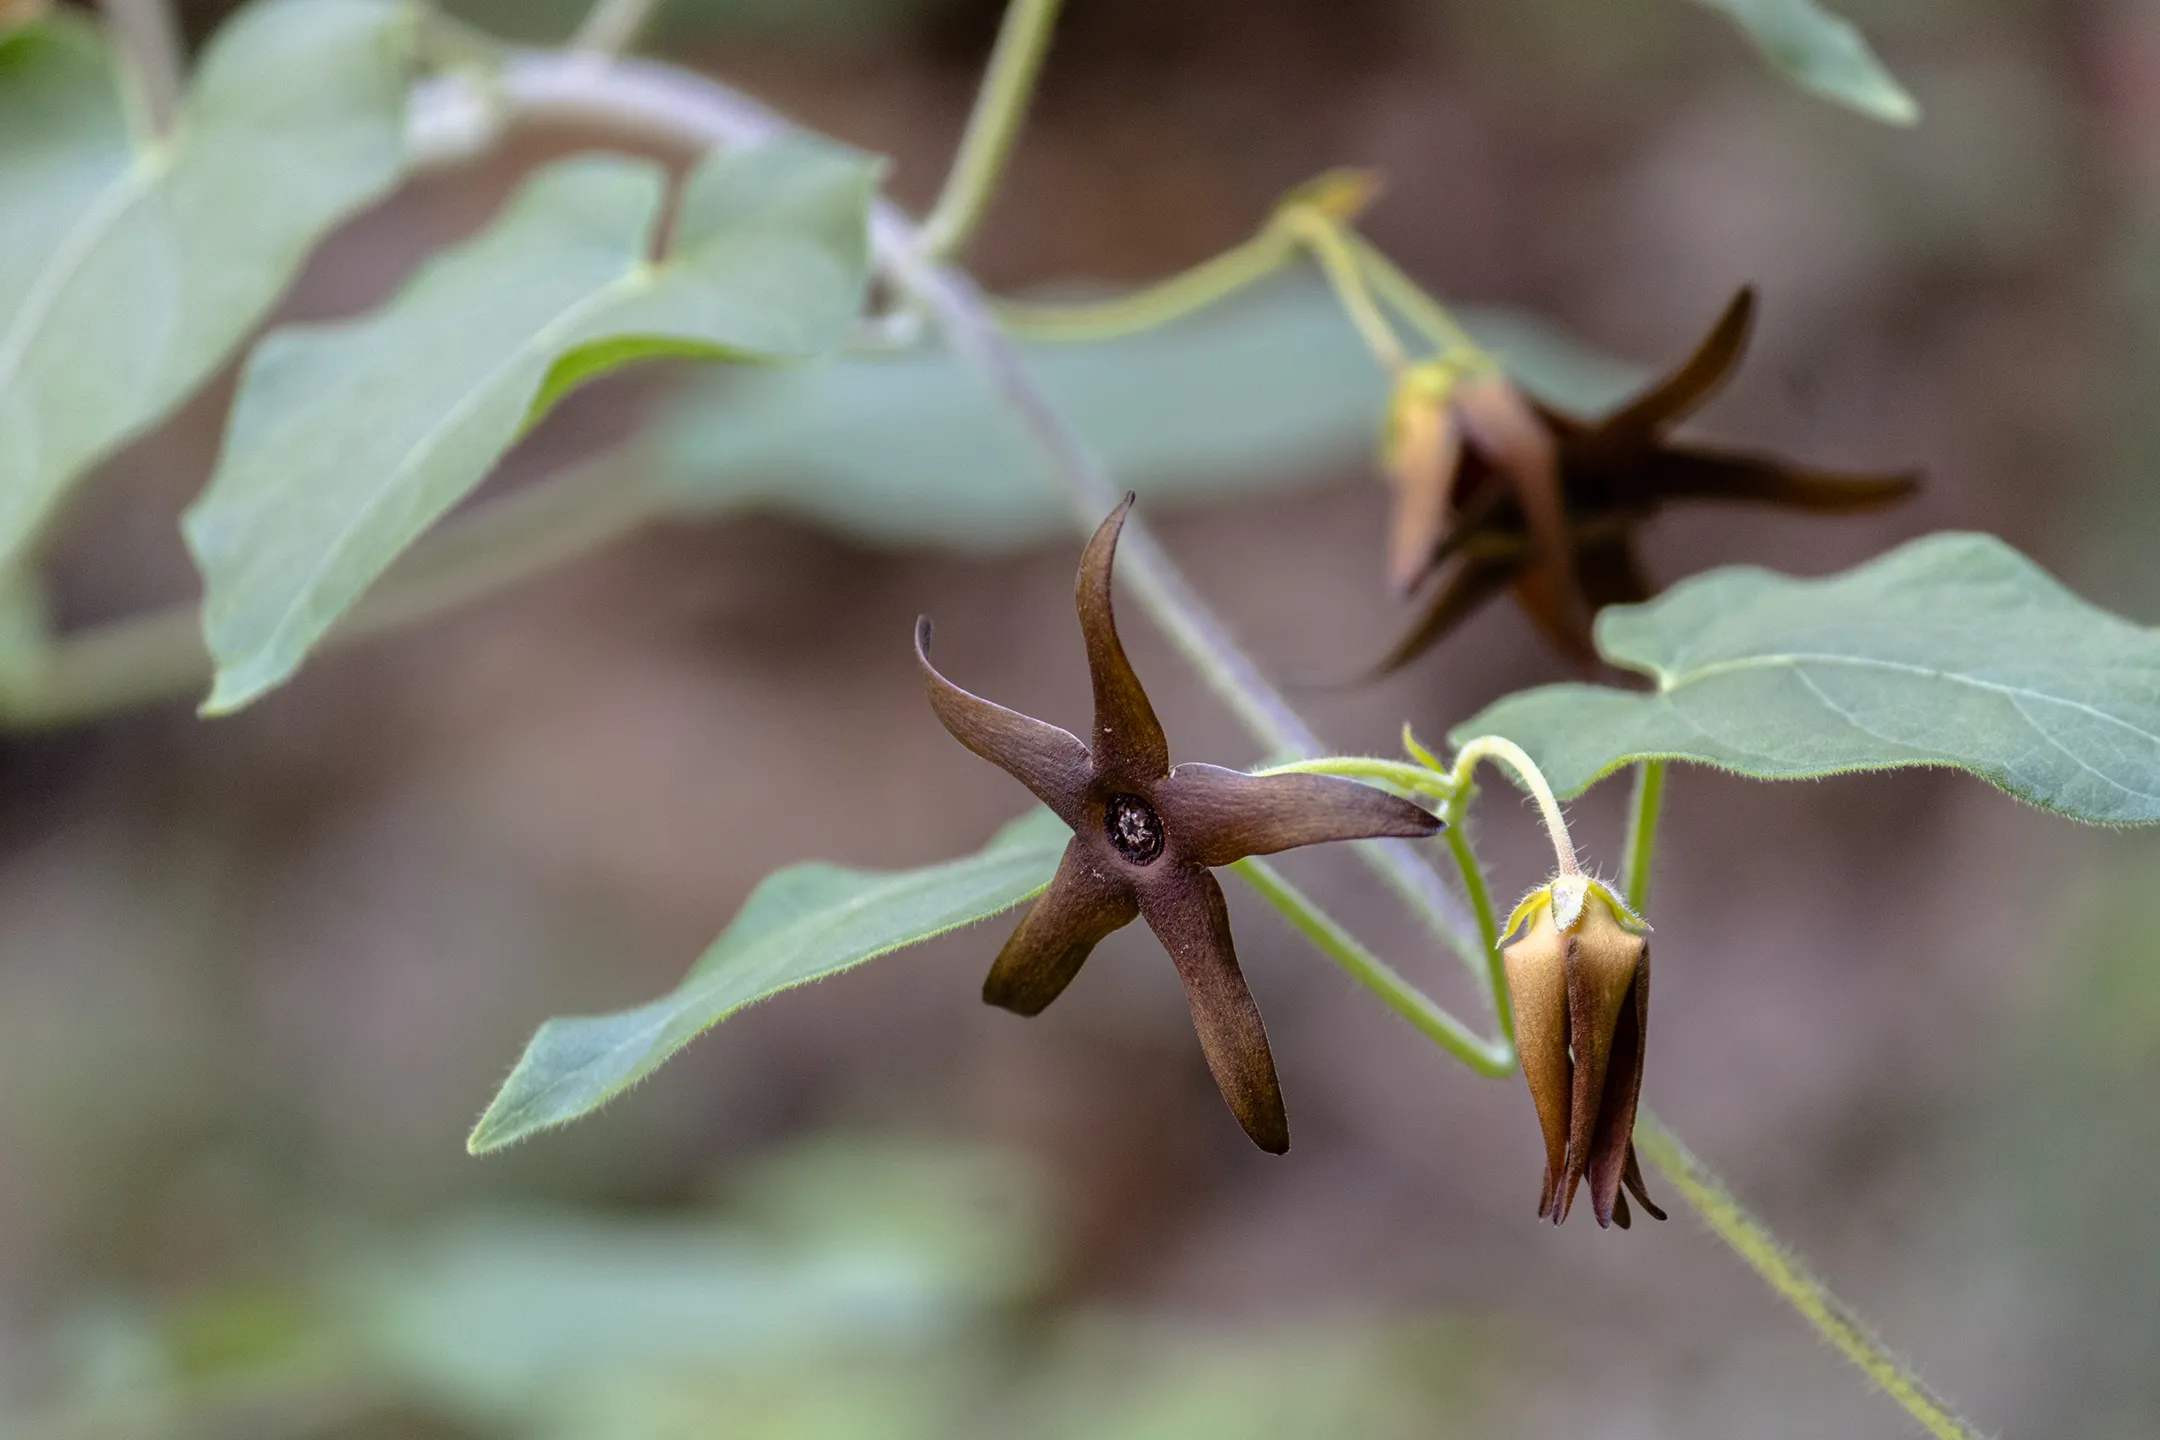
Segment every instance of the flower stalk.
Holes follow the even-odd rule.
[[[957,255],[973,235],[988,208],[1028,112],[1061,5],[1061,0],[1008,0],[994,47],[957,153],[937,201],[917,232],[917,241],[927,257],[940,261]]]
[[[1490,761],[1505,766],[1535,801],[1555,855],[1557,873],[1564,877],[1581,875],[1580,865],[1559,803],[1544,775],[1532,758],[1515,743],[1500,736],[1490,735],[1474,738],[1459,749],[1449,776],[1458,794],[1467,790],[1476,765]]]

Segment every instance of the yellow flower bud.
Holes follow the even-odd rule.
[[[1524,932],[1503,950],[1519,1054],[1543,1134],[1547,1159],[1537,1213],[1557,1224],[1566,1218],[1581,1180],[1590,1179],[1592,1207],[1601,1225],[1629,1226],[1630,1215],[1622,1184],[1652,1216],[1662,1220],[1665,1213],[1647,1196],[1631,1138],[1641,1085],[1649,987],[1649,952],[1643,924],[1606,885],[1578,874],[1564,874],[1528,896],[1510,919],[1508,933]]]

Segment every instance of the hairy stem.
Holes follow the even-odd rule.
[[[929,257],[942,260],[959,254],[973,234],[988,207],[1029,108],[1062,0],[1008,0],[998,35],[960,146],[936,203],[918,230],[918,242]]]
[[[577,466],[455,517],[417,543],[329,636],[325,646],[341,645],[410,626],[537,575],[626,534],[657,514],[657,500],[618,460],[604,459]],[[199,603],[192,602],[97,626],[60,638],[0,687],[0,728],[32,730],[78,723],[116,711],[174,698],[207,688],[214,668],[202,638]]]
[[[1637,763],[1629,809],[1626,846],[1623,854],[1621,887],[1629,908],[1638,916],[1646,915],[1646,905],[1661,813],[1667,761],[1650,760]]]
[[[570,48],[575,51],[606,56],[620,55],[631,49],[657,6],[659,0],[596,0],[570,41]]]
[[[1980,1433],[1960,1418],[1904,1364],[1755,1217],[1730,1192],[1662,1123],[1646,1110],[1639,1111],[1634,1136],[1638,1148],[1719,1236],[1829,1342],[1937,1440],[1981,1440]]]
[[[1487,735],[1469,741],[1458,751],[1451,775],[1458,790],[1467,788],[1477,764],[1490,760],[1504,765],[1516,777],[1517,783],[1534,797],[1554,849],[1558,873],[1566,877],[1580,874],[1580,866],[1558,801],[1535,761],[1515,743],[1499,736]]]
[[[179,30],[169,0],[102,0],[101,7],[119,48],[134,75],[136,96],[151,134],[161,135],[171,128],[185,85],[184,55]]]
[[[1515,1043],[1515,1027],[1495,911],[1481,865],[1465,833],[1463,807],[1459,800],[1466,797],[1459,791],[1458,802],[1450,807],[1445,840],[1457,865],[1474,912],[1485,954],[1484,987],[1497,1029],[1512,1050]]]
[[[1380,782],[1411,793],[1426,795],[1444,803],[1453,801],[1458,792],[1449,776],[1420,765],[1381,757],[1359,756],[1321,756],[1259,768],[1250,773],[1260,776],[1291,774],[1320,774]]]
[[[1938,1440],[1980,1440],[1979,1433],[1962,1420],[1841,1301],[1759,1220],[1743,1207],[1712,1171],[1646,1108],[1639,1111],[1633,1138],[1640,1153],[1649,1159],[1710,1228],[1817,1331]],[[1646,761],[1637,765],[1621,884],[1630,908],[1644,914],[1655,851],[1666,768],[1665,761]]]
[[[1058,303],[999,300],[995,314],[1006,331],[1024,340],[1058,343],[1090,343],[1117,338],[1164,325],[1216,303],[1280,269],[1297,250],[1296,242],[1283,230],[1271,225],[1241,244],[1168,279],[1130,293],[1095,302]]]
[[[1423,1034],[1481,1076],[1496,1078],[1512,1074],[1515,1063],[1512,1041],[1487,1041],[1371,952],[1344,927],[1263,860],[1247,858],[1231,867],[1314,945]]]

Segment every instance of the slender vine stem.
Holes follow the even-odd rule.
[[[1462,805],[1450,808],[1448,829],[1444,833],[1446,842],[1456,862],[1476,919],[1486,962],[1483,988],[1496,1025],[1512,1051],[1515,1041],[1515,1028],[1495,910],[1481,865],[1467,837]]]
[[[1646,1107],[1638,1111],[1634,1139],[1638,1149],[1682,1195],[1710,1229],[1726,1242],[1779,1296],[1937,1440],[1981,1440],[1979,1432],[1962,1420],[1781,1242],[1766,1225],[1743,1207],[1725,1185]],[[1630,908],[1643,914],[1655,851],[1666,769],[1665,761],[1645,761],[1637,765],[1621,884]]]
[[[1393,376],[1408,367],[1409,361],[1399,336],[1377,303],[1344,225],[1313,206],[1293,206],[1283,213],[1285,225],[1310,251],[1335,290],[1344,309],[1380,365]]]
[[[1498,369],[1498,361],[1477,344],[1450,312],[1364,237],[1351,230],[1345,237],[1345,243],[1359,270],[1375,292],[1442,352],[1477,358]]]
[[[955,158],[936,203],[919,228],[918,243],[929,257],[943,259],[958,255],[973,234],[988,207],[1029,108],[1062,0],[1008,0],[995,44]]]
[[[1254,775],[1321,774],[1379,782],[1415,794],[1423,794],[1445,803],[1453,802],[1459,792],[1450,776],[1421,765],[1382,757],[1358,756],[1321,756],[1269,766],[1252,771]]]
[[[872,246],[892,282],[928,309],[953,351],[1003,403],[1067,491],[1077,528],[1090,532],[1123,495],[1062,419],[998,324],[990,302],[968,276],[927,256],[907,215],[880,199],[872,210]],[[544,52],[518,52],[493,77],[492,93],[517,117],[578,120],[644,133],[663,143],[754,144],[793,128],[782,117],[716,81],[669,66],[631,59],[603,68]],[[1313,731],[1272,685],[1172,562],[1142,518],[1130,517],[1120,536],[1118,577],[1214,693],[1268,752],[1314,757],[1326,752]],[[1355,850],[1477,976],[1485,973],[1485,960],[1463,905],[1419,852],[1400,839],[1359,842]],[[451,93],[444,104],[467,105],[470,97]]]
[[[185,86],[184,54],[179,31],[169,0],[101,0],[101,6],[120,50],[127,59],[136,83],[135,89],[149,133],[159,136],[171,129]]]
[[[656,516],[660,501],[619,459],[605,458],[577,465],[455,517],[418,542],[325,640],[325,646],[339,646],[413,625],[532,577],[618,538]],[[199,602],[189,602],[66,635],[26,662],[27,673],[9,673],[0,684],[0,727],[33,730],[73,724],[125,709],[203,691],[211,679],[213,665],[202,638]]]
[[[1271,224],[1244,242],[1164,281],[1104,301],[1064,303],[999,300],[995,307],[998,320],[1009,333],[1026,340],[1054,343],[1090,343],[1112,339],[1164,325],[1214,304],[1277,271],[1298,252],[1296,241],[1284,230]]]
[[[1480,1075],[1496,1079],[1513,1073],[1516,1060],[1512,1040],[1488,1041],[1408,981],[1265,861],[1247,858],[1230,867],[1318,948],[1424,1035]]]
[[[612,57],[625,53],[633,46],[658,4],[658,0],[596,0],[568,44],[572,51]]]
[[[1938,1440],[1983,1440],[1978,1431],[1962,1420],[1875,1336],[1869,1328],[1733,1197],[1717,1177],[1647,1110],[1639,1110],[1634,1135],[1636,1145],[1709,1226],[1824,1337]]]
[[[1662,760],[1641,761],[1636,767],[1628,817],[1626,846],[1623,853],[1621,887],[1629,908],[1638,916],[1646,914],[1647,899],[1661,813],[1667,762]]]
[[[1495,734],[1475,738],[1458,749],[1451,776],[1458,791],[1468,787],[1476,765],[1488,761],[1499,762],[1512,772],[1520,786],[1530,793],[1538,806],[1548,835],[1554,849],[1558,873],[1563,876],[1580,875],[1580,866],[1558,801],[1535,761],[1515,743]]]

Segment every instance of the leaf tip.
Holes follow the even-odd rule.
[[[197,708],[199,717],[209,719],[230,716],[252,703],[277,682],[244,672],[221,667],[216,673],[210,693]]]
[[[526,1131],[498,1120],[498,1106],[491,1104],[475,1124],[465,1140],[465,1150],[469,1156],[479,1158],[504,1149],[525,1137]]]

